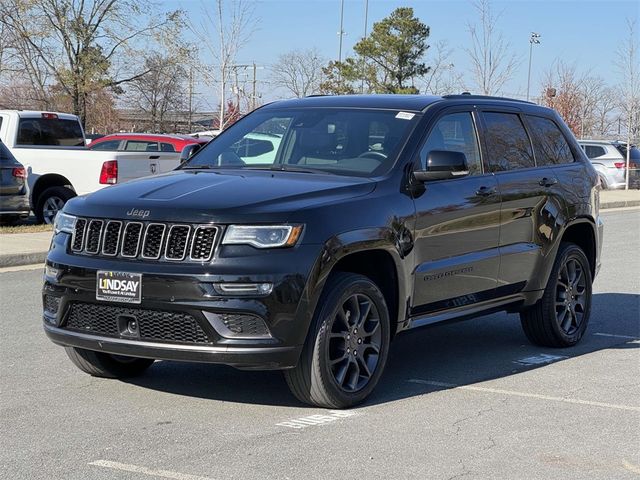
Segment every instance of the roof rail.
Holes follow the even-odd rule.
[[[510,101],[529,104],[535,104],[534,102],[506,97],[494,96],[471,94],[468,92],[464,92],[461,94],[457,94],[443,95],[442,98],[449,99],[463,99],[467,100],[470,99],[474,99],[483,100],[481,99],[493,100]]]
[[[303,97],[306,98],[319,97],[330,96],[334,96],[331,94],[313,94]]]

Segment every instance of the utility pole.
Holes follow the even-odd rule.
[[[193,66],[190,66],[189,71],[189,82],[188,105],[188,132],[192,132],[192,126],[193,104]]]
[[[529,65],[528,72],[527,93],[526,100],[529,101],[530,95],[530,84],[531,76],[532,56],[533,44],[540,44],[540,39],[541,35],[535,32],[532,32],[529,40],[530,44]]]
[[[252,87],[251,108],[252,112],[256,107],[256,96],[257,74],[257,67],[255,62],[253,62],[253,74]]]
[[[367,35],[368,23],[368,0],[365,0],[364,21],[364,30],[363,39],[366,39]],[[362,59],[361,72],[361,94],[365,93],[364,92],[365,72],[366,64],[364,55]]]

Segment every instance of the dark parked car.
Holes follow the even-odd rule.
[[[65,347],[70,358],[81,370],[95,376],[120,377],[140,374],[158,359],[222,363],[245,369],[283,369],[292,393],[301,401],[324,407],[343,408],[364,400],[381,377],[392,341],[401,332],[448,320],[473,317],[501,310],[519,313],[525,335],[534,343],[552,348],[576,345],[586,330],[590,314],[592,281],[598,270],[602,237],[596,172],[556,112],[527,102],[469,95],[440,96],[373,96],[324,96],[271,103],[242,118],[172,173],[133,181],[68,201],[57,220],[51,249],[47,258],[43,294],[45,331],[52,341]],[[260,153],[261,164],[243,156],[242,145],[257,134],[278,137],[277,147]]]
[[[26,182],[26,171],[23,165],[17,161],[6,146],[0,140],[0,222],[5,223],[14,223],[29,216],[30,207],[29,198]]]

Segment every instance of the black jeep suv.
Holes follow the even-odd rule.
[[[521,101],[467,95],[441,96],[316,96],[268,104],[243,118],[170,173],[117,185],[68,202],[56,220],[54,238],[47,258],[43,294],[45,331],[52,341],[65,347],[71,360],[82,370],[94,376],[121,377],[140,374],[157,359],[221,363],[244,369],[283,369],[292,392],[302,402],[338,409],[359,403],[373,390],[383,371],[393,338],[402,331],[443,321],[500,311],[519,312],[525,335],[536,344],[562,348],[576,344],[584,334],[590,314],[592,281],[598,270],[602,235],[596,173],[560,117],[552,110]]]

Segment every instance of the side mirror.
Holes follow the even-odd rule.
[[[201,149],[201,144],[195,143],[187,145],[183,148],[180,157],[180,164],[182,164],[191,158],[195,153]]]
[[[429,152],[427,159],[427,166],[426,170],[417,170],[413,172],[415,179],[421,182],[448,179],[468,175],[469,173],[468,164],[465,153],[454,151],[434,150]]]

